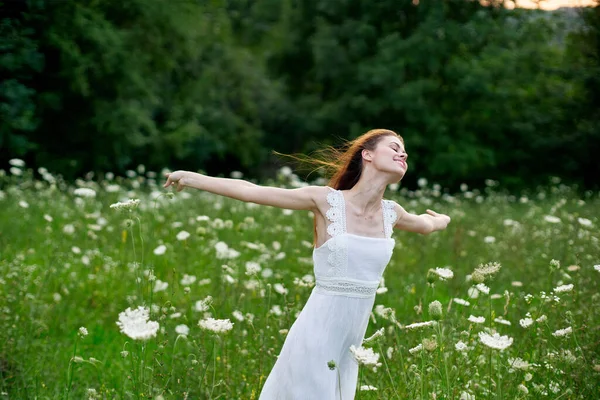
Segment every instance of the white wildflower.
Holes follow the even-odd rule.
[[[211,296],[207,296],[205,299],[197,301],[195,304],[195,310],[199,312],[204,312],[208,310],[212,304],[213,299]]]
[[[385,333],[385,329],[383,328],[381,328],[375,332],[372,336],[363,339],[363,344],[366,343],[368,343],[380,337],[383,337]]]
[[[568,327],[566,328],[557,330],[551,334],[555,337],[562,337],[570,335],[572,332],[572,327]]]
[[[184,274],[184,275],[180,282],[182,286],[188,286],[192,284],[197,280],[196,276],[192,275]]]
[[[485,294],[489,294],[490,290],[485,284],[481,283],[480,283],[476,285],[475,286],[479,292],[481,292]]]
[[[228,331],[233,328],[233,323],[228,319],[221,319],[207,318],[199,321],[198,325],[203,329],[211,331],[215,333],[223,333]]]
[[[133,310],[129,308],[119,314],[119,321],[116,322],[122,332],[134,340],[146,340],[156,336],[159,328],[158,322],[153,321],[149,321],[149,309],[142,306],[137,307],[139,308]]]
[[[468,321],[472,322],[473,323],[481,324],[485,322],[485,317],[478,317],[471,315],[468,317]]]
[[[245,266],[246,270],[246,275],[254,275],[258,274],[261,270],[261,268],[259,264],[258,263],[249,261],[250,262],[246,262]]]
[[[481,264],[473,271],[482,274],[485,278],[485,276],[492,275],[498,272],[501,268],[501,264],[497,262],[492,262],[485,264]]]
[[[549,215],[545,215],[547,216],[544,216],[544,220],[549,223],[554,223],[552,224],[560,223],[561,221],[561,219],[557,217]]]
[[[234,310],[231,315],[239,321],[244,321],[245,318],[242,312],[238,310]]]
[[[495,242],[496,240],[496,238],[492,236],[486,236],[484,239],[484,243],[490,244]]]
[[[155,293],[166,290],[169,285],[168,282],[164,282],[158,279],[156,279],[154,286],[153,292]]]
[[[592,226],[592,221],[588,219],[584,218],[577,218],[577,221],[583,226],[588,227]]]
[[[88,335],[88,330],[84,327],[80,327],[78,331],[78,335],[83,338],[84,337]]]
[[[453,302],[458,304],[461,305],[465,306],[469,306],[470,304],[469,302],[460,298],[455,298],[454,297]]]
[[[371,348],[365,348],[361,346],[357,347],[351,344],[350,350],[355,360],[361,365],[366,365],[381,366],[381,363],[378,363],[379,357],[379,353],[374,353]]]
[[[166,253],[167,247],[164,245],[159,245],[158,247],[154,249],[153,253],[156,255],[162,255]]]
[[[506,320],[500,316],[496,318],[495,317],[494,322],[505,325],[510,326],[511,324],[511,322],[507,320]]]
[[[482,343],[487,346],[494,349],[503,350],[510,346],[513,342],[513,338],[506,336],[500,336],[497,332],[492,335],[484,332],[479,332],[479,337]]]
[[[184,230],[182,230],[176,235],[176,239],[180,241],[183,241],[189,238],[190,237],[190,233]]]
[[[96,197],[96,193],[93,189],[87,188],[78,188],[73,191],[74,195],[81,197],[93,198]]]
[[[469,298],[475,299],[479,297],[479,289],[478,291],[476,287],[470,287],[468,290],[468,294]]]
[[[418,344],[418,345],[410,349],[409,348],[409,353],[412,354],[414,354],[422,350],[423,349],[423,345],[422,344]]]
[[[458,351],[462,352],[468,350],[468,346],[464,343],[461,341],[460,341],[455,344],[455,349]]]
[[[436,268],[432,270],[435,274],[436,274],[443,280],[450,279],[454,277],[453,271],[447,268]]]
[[[408,329],[409,330],[413,329],[417,329],[425,327],[435,326],[437,323],[437,322],[432,320],[432,321],[421,322],[415,323],[408,325],[404,326],[404,329]]]
[[[10,159],[9,162],[10,165],[16,167],[23,167],[25,166],[25,162],[23,160],[16,158],[12,158],[14,159]]]
[[[179,324],[181,325],[177,325],[175,329],[175,332],[180,335],[186,336],[189,334],[189,330],[190,330],[188,326],[184,324]]]
[[[529,317],[525,317],[527,318],[521,319],[520,318],[519,323],[523,328],[527,328],[533,324],[533,319]]]
[[[562,285],[555,288],[554,289],[553,291],[556,293],[560,293],[569,292],[573,290],[574,286],[573,284],[565,284],[567,285]]]
[[[68,224],[64,226],[62,230],[64,234],[72,235],[75,231],[75,229],[73,225],[72,224]]]
[[[137,208],[141,200],[137,199],[131,199],[125,202],[118,202],[110,205],[110,208],[115,209],[119,211],[132,211]]]
[[[376,391],[378,390],[377,387],[376,387],[369,385],[362,385],[361,387],[360,385],[360,390],[363,391]]]
[[[513,372],[511,370],[517,370],[515,369],[523,370],[527,370],[529,369],[531,365],[526,361],[522,360],[522,359],[518,357],[516,358],[508,358],[509,367],[512,369],[508,371]]]
[[[525,385],[521,384],[520,383],[517,387],[518,391],[526,395],[530,392],[529,391]]]
[[[277,283],[273,285],[273,289],[278,293],[284,295],[288,293],[288,291],[281,283]]]

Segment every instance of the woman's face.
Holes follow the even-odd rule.
[[[392,136],[384,136],[378,143],[374,151],[372,151],[372,164],[377,170],[395,175],[398,180],[402,179],[408,168],[407,159],[408,156],[402,142],[398,137]]]

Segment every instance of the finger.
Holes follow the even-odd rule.
[[[430,215],[435,217],[439,215],[434,211],[429,209],[428,209],[425,211]]]

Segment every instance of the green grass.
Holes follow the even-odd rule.
[[[144,176],[108,181],[78,181],[78,186],[96,190],[96,198],[76,197],[73,187],[61,182],[35,181],[27,171],[21,176],[0,176],[0,398],[23,399],[95,398],[87,389],[95,389],[97,398],[256,399],[293,321],[313,289],[293,282],[312,273],[312,219],[309,213],[255,206],[189,189],[169,198],[155,181]],[[428,207],[453,217],[449,229],[426,236],[397,231],[395,252],[384,275],[387,292],[377,295],[375,304],[394,309],[395,319],[374,314],[366,336],[384,327],[384,336],[366,345],[381,354],[377,371],[361,366],[361,384],[376,387],[377,391],[357,391],[357,399],[432,399],[499,399],[535,398],[588,399],[600,397],[597,384],[600,373],[598,291],[600,252],[598,223],[599,197],[595,192],[579,198],[571,188],[556,184],[521,197],[486,189],[483,193],[466,191],[449,197],[429,187],[417,192],[389,192],[387,197],[420,214]],[[134,341],[121,332],[116,324],[122,310],[152,305],[151,319],[161,324],[157,336],[146,342]],[[474,284],[467,279],[477,266],[491,262],[501,263],[500,272],[484,280],[491,293],[470,299],[468,291]],[[234,321],[233,330],[217,336],[199,328],[198,321],[209,316]],[[497,332],[514,340],[503,352],[482,345],[478,332]],[[440,300],[444,312],[437,326],[414,330],[403,329],[405,325],[430,320],[429,303]],[[452,280],[428,282],[428,270],[444,266],[455,272]],[[128,198],[140,199],[140,206],[132,213],[117,212],[109,205]],[[215,243],[223,242],[240,254],[236,258],[218,259]],[[244,273],[247,261],[257,262],[263,268],[257,279]],[[212,307],[207,313],[194,310],[196,302],[212,295]],[[530,363],[529,370],[510,368],[509,359],[518,357]],[[547,318],[524,329],[519,323],[529,312],[533,320],[543,315]],[[573,291],[554,295],[553,289],[562,284],[574,284]],[[169,287],[154,293],[157,282],[149,279],[150,272]],[[186,324],[190,334],[178,339],[175,327]],[[557,338],[551,333],[570,326],[573,333]],[[469,316],[486,317],[483,324],[469,322]],[[192,234],[185,241],[175,238],[182,230]],[[284,285],[286,295],[273,290],[276,282]],[[193,283],[181,284],[185,274],[196,277]],[[152,251],[164,243],[166,252],[158,256]],[[408,352],[424,341],[428,350]],[[470,301],[469,307],[456,304],[454,297]],[[547,214],[561,218],[557,224],[545,220]],[[458,351],[454,345],[461,340],[468,350]],[[90,334],[79,338],[77,332],[83,326]],[[243,322],[232,316],[235,310],[244,316]],[[559,268],[550,267],[553,259],[561,263]],[[518,389],[519,384],[527,388],[528,396]],[[499,315],[512,324],[498,322]],[[288,184],[280,179],[270,185]],[[72,361],[75,353],[83,362]]]

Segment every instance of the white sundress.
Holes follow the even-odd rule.
[[[358,366],[349,349],[351,345],[360,346],[364,338],[380,279],[391,258],[395,243],[392,234],[397,217],[393,201],[382,200],[383,228],[386,237],[377,238],[356,235],[346,232],[346,216],[344,196],[341,191],[330,188],[327,198],[330,207],[325,216],[330,221],[326,231],[330,237],[325,243],[313,251],[314,271],[316,284],[305,306],[290,329],[277,360],[261,392],[259,400],[339,400],[341,386],[341,399],[346,400],[354,399],[358,375]],[[330,360],[334,360],[339,369],[339,384],[338,371],[330,370],[327,364]]]

